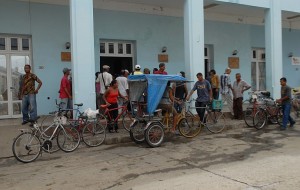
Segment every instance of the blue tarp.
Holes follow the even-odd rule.
[[[128,76],[128,80],[131,81],[146,80],[148,84],[147,95],[147,109],[148,113],[153,113],[156,109],[162,97],[167,85],[168,81],[185,81],[187,80],[183,77],[178,75],[162,75],[152,74],[149,74],[145,75],[132,75]]]

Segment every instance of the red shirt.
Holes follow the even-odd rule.
[[[167,72],[158,70],[159,71],[155,71],[154,74],[168,75],[168,73]]]
[[[69,79],[68,81],[68,76],[63,76],[62,80],[61,78],[60,91],[59,91],[60,93],[59,98],[63,99],[64,98],[69,98],[68,94],[65,92],[65,88],[67,88],[68,91],[71,96],[71,85]]]
[[[112,104],[117,103],[117,99],[119,95],[119,94],[118,90],[110,90],[110,91],[107,95],[106,99],[108,103]]]

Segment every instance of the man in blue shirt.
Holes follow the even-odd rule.
[[[203,119],[205,112],[205,108],[208,103],[212,100],[212,91],[210,83],[206,80],[203,77],[202,73],[197,73],[197,75],[198,81],[197,81],[192,89],[186,99],[189,100],[190,96],[194,93],[195,90],[197,90],[197,98],[195,104],[196,110],[200,118],[200,121],[203,121]]]

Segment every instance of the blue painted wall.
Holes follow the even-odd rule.
[[[29,18],[28,9],[28,3],[24,2],[17,2],[10,0],[0,0],[0,33],[17,34],[32,34],[33,50],[33,70],[39,76],[43,82],[43,86],[38,95],[38,108],[39,114],[44,114],[55,109],[54,99],[58,97],[58,91],[63,67],[71,67],[70,62],[61,62],[60,57],[60,52],[65,51],[64,44],[70,40],[70,30],[69,7],[65,6],[39,4],[31,3],[31,15]],[[168,47],[169,62],[167,65],[167,70],[170,74],[174,74],[181,70],[184,70],[183,27],[183,18],[158,16],[143,14],[132,13],[101,10],[94,10],[95,20],[95,64],[96,70],[99,70],[100,55],[99,50],[99,39],[111,39],[132,40],[136,42],[137,50],[136,62],[144,67],[152,68],[158,66],[157,54],[161,52],[161,47],[165,46]],[[243,78],[250,83],[251,73],[251,48],[265,48],[264,26],[259,26],[247,25],[230,23],[205,21],[205,44],[213,45],[214,51],[214,57],[213,57],[215,68],[218,74],[222,74],[227,66],[228,58],[235,49],[239,51],[238,55],[240,59],[240,69],[233,70],[232,78],[236,72],[242,73]],[[283,30],[283,55],[284,73],[288,79],[288,83],[292,86],[300,86],[300,80],[299,71],[294,70],[300,66],[292,66],[287,56],[289,52],[293,52],[295,56],[300,56],[300,41],[300,30]],[[31,16],[31,28],[29,22]],[[44,65],[44,69],[39,68]]]

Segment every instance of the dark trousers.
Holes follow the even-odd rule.
[[[239,98],[237,98],[233,100],[233,104],[234,118],[237,119],[243,119],[243,107],[242,109],[243,98],[241,97]]]
[[[213,98],[213,99],[218,100],[219,98],[219,89],[217,88],[212,88]]]
[[[198,114],[199,118],[200,116],[200,121],[203,121],[203,118],[205,114],[205,108],[198,108],[201,107],[206,107],[207,103],[208,102],[197,102],[196,100],[195,104],[196,110]],[[204,122],[205,124],[205,119]]]
[[[110,111],[109,113],[111,117],[112,120],[115,120],[118,116],[118,109],[115,109],[113,108],[118,108],[118,103],[112,103],[109,107],[108,105],[108,109],[113,109],[115,110]],[[108,127],[109,130],[113,130],[113,129],[117,130],[118,128],[117,122],[113,125],[115,126],[113,126],[109,124]],[[114,122],[110,120],[110,117],[108,117],[110,123]]]

